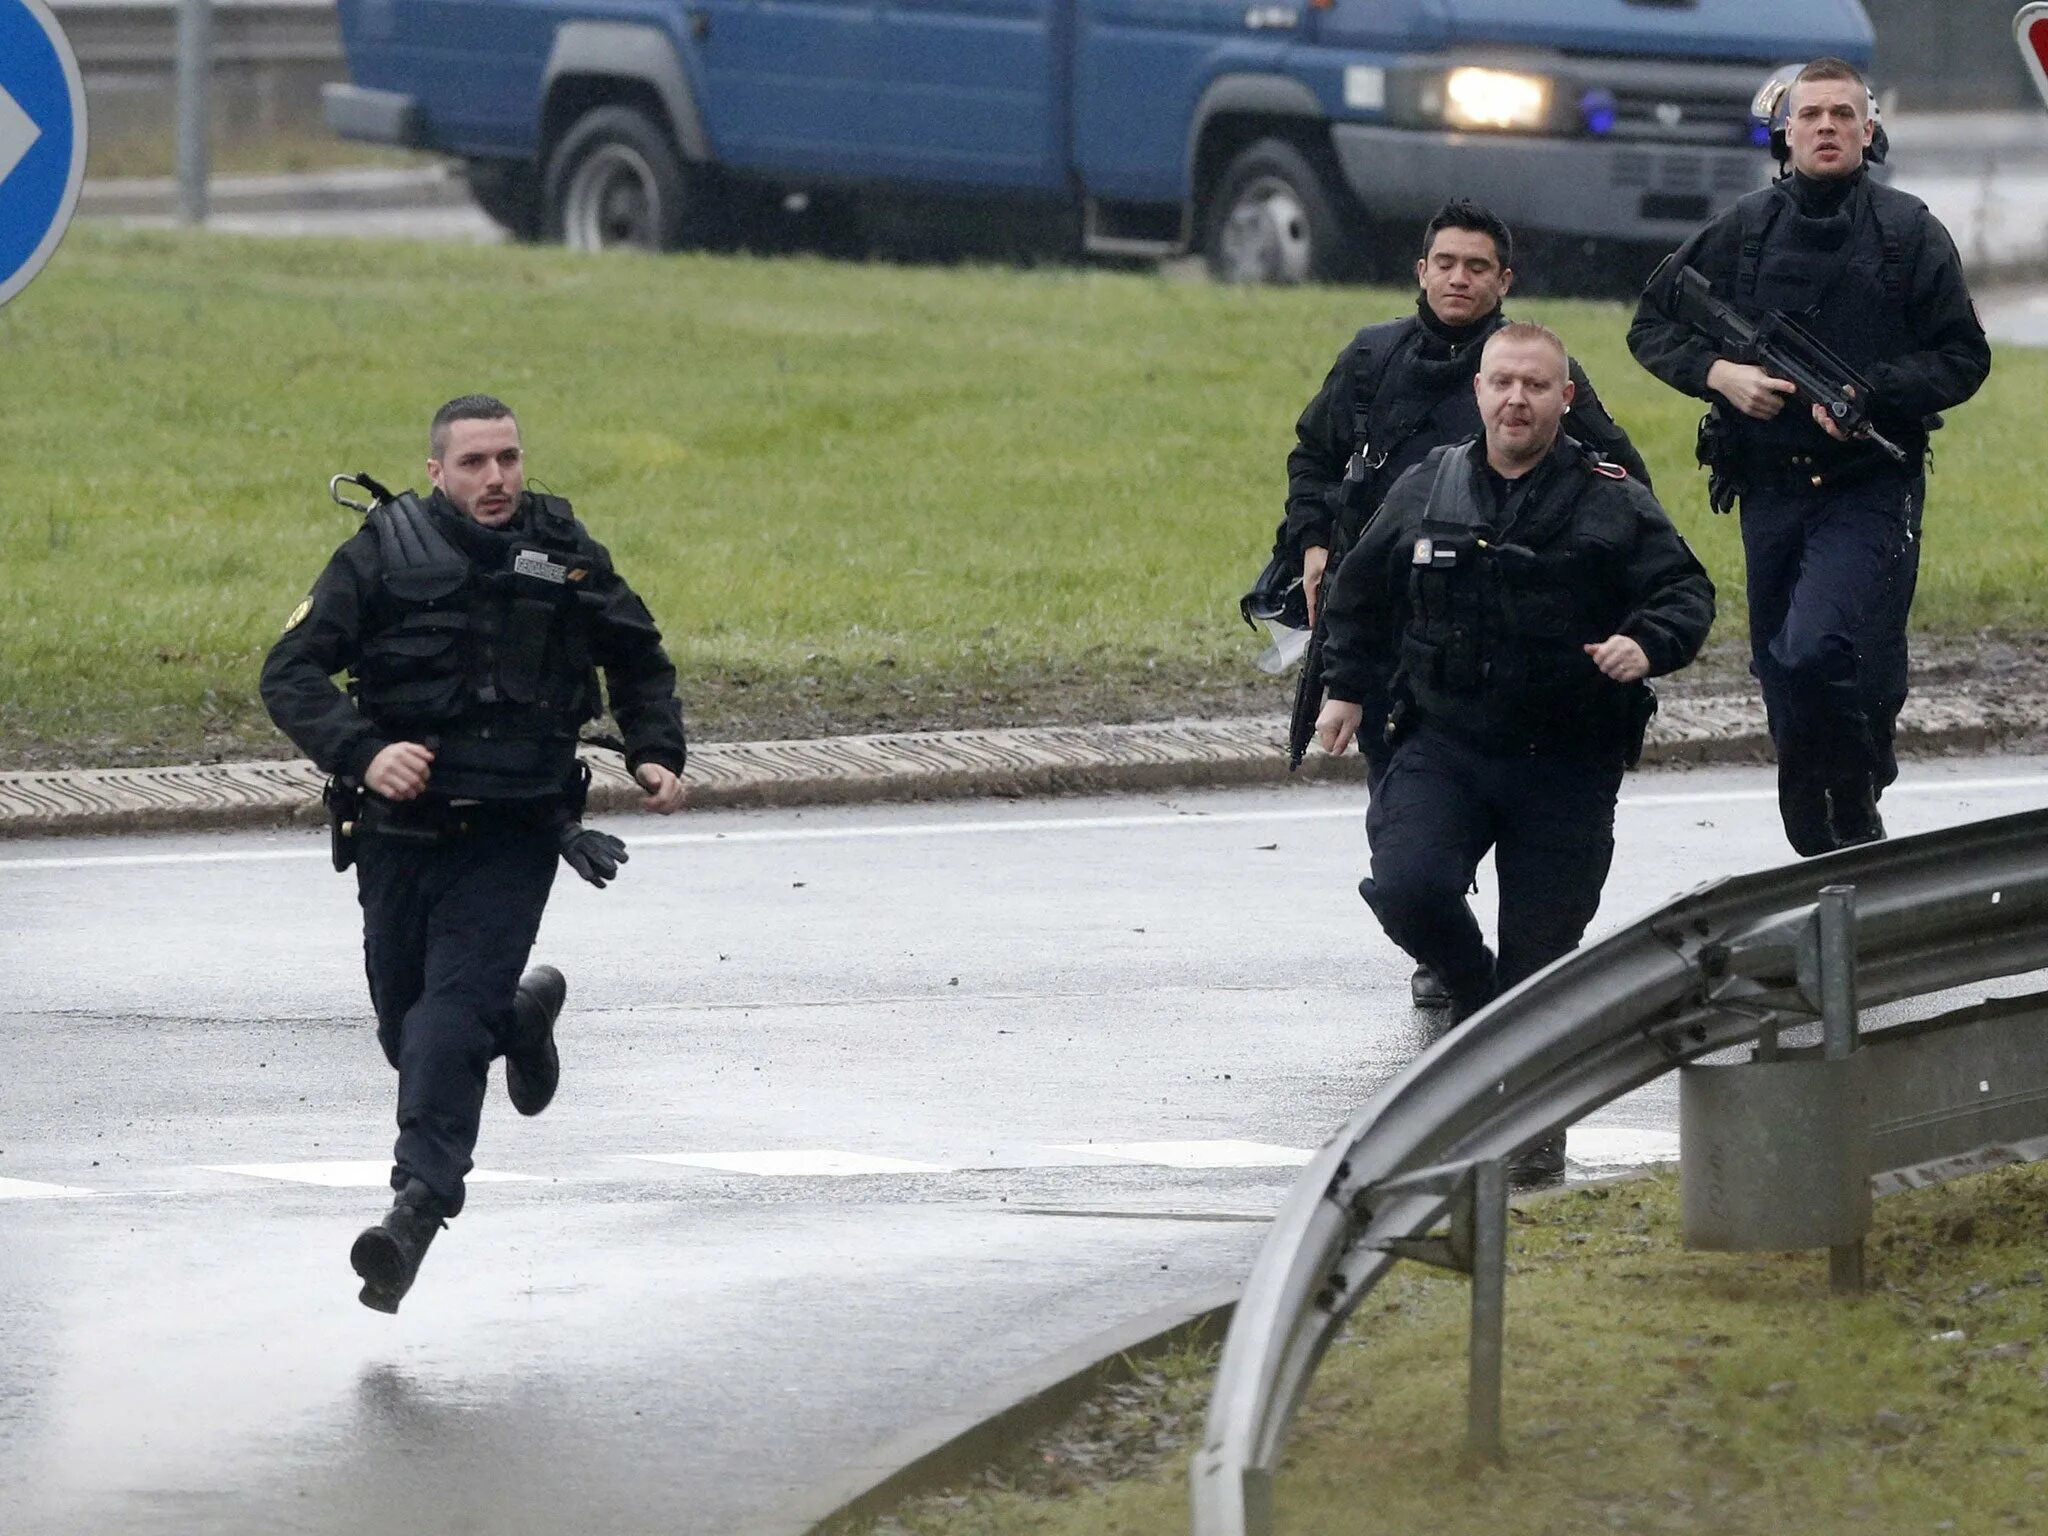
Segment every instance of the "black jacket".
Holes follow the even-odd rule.
[[[262,668],[261,695],[274,721],[322,771],[360,779],[371,760],[396,738],[394,724],[368,716],[331,679],[340,672],[358,673],[369,641],[386,632],[402,618],[387,592],[379,536],[368,519],[334,554],[270,651]],[[686,741],[674,670],[662,646],[659,631],[643,602],[613,569],[609,554],[567,510],[566,503],[555,502],[572,547],[589,561],[588,596],[579,607],[589,661],[604,671],[606,698],[625,740],[628,769],[652,762],[682,773],[686,758]],[[503,541],[484,539],[438,491],[425,500],[428,513],[482,572],[492,559],[480,546]],[[529,494],[505,532],[516,535],[538,516],[537,498]],[[561,735],[572,738],[583,721],[564,718],[552,723]]]
[[[1360,447],[1359,407],[1370,402],[1370,433],[1381,437],[1389,457],[1361,499],[1368,504],[1348,517],[1344,543],[1407,469],[1433,449],[1471,436],[1481,428],[1473,383],[1484,341],[1507,320],[1500,310],[1457,333],[1424,320],[1419,313],[1362,329],[1343,350],[1296,424],[1297,443],[1288,458],[1289,486],[1284,520],[1275,547],[1296,569],[1306,548],[1332,548],[1337,533],[1339,493],[1351,455]],[[1648,485],[1648,470],[1624,430],[1611,417],[1582,368],[1574,359],[1568,367],[1576,392],[1566,423],[1574,436]]]
[[[1828,276],[1807,299],[1817,311],[1805,320],[1821,341],[1858,369],[1870,385],[1869,407],[1878,428],[1910,449],[1925,443],[1925,419],[1970,399],[1988,376],[1991,352],[1967,290],[1958,253],[1947,231],[1917,198],[1858,173],[1836,189],[1792,176],[1748,195],[1686,242],[1651,275],[1628,333],[1629,349],[1647,370],[1677,391],[1719,403],[1707,386],[1707,374],[1719,355],[1713,344],[1670,316],[1677,270],[1690,265],[1708,279],[1714,295],[1750,315],[1769,306],[1771,269],[1781,250],[1824,235],[1829,219],[1806,216],[1821,211],[1854,222],[1853,243],[1838,266],[1817,253],[1807,260]],[[1781,448],[1831,459],[1871,449],[1835,444],[1793,403],[1769,432],[1723,404],[1719,408],[1740,440],[1771,438]]]
[[[1636,685],[1618,685],[1601,676],[1581,647],[1617,634],[1637,641],[1657,677],[1689,664],[1703,644],[1715,614],[1712,582],[1648,489],[1562,434],[1550,455],[1524,478],[1498,486],[1507,498],[1499,505],[1481,439],[1437,449],[1396,483],[1366,534],[1344,559],[1329,598],[1325,661],[1328,696],[1368,706],[1365,731],[1378,733],[1383,723],[1370,717],[1391,701],[1485,747],[1506,750],[1547,743],[1600,756],[1622,746]],[[1446,486],[1474,520],[1462,548],[1452,555],[1437,490],[1439,465],[1469,481]],[[1466,653],[1459,665],[1422,676],[1419,667],[1446,650],[1450,627]],[[1452,595],[1472,600],[1462,607],[1444,604]]]

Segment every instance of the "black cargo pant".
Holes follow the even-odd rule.
[[[1551,754],[1492,754],[1426,724],[1401,741],[1373,788],[1367,820],[1372,872],[1358,888],[1391,940],[1444,981],[1461,1013],[1469,1013],[1575,947],[1595,913],[1612,858],[1614,810],[1622,773],[1619,757],[1597,761]],[[1490,957],[1467,897],[1477,866],[1493,850],[1499,891],[1497,965]]]
[[[558,854],[553,826],[529,814],[493,815],[487,809],[471,818],[472,829],[428,840],[366,831],[357,841],[358,894],[364,912],[365,964],[381,1047],[399,1076],[393,1189],[415,1176],[427,1185],[451,1217],[462,1209],[491,1064],[512,1034],[516,988],[531,951],[552,885]]]
[[[1917,582],[1924,478],[1885,474],[1843,487],[1817,487],[1797,478],[1762,479],[1743,493],[1741,507],[1753,673],[1760,681],[1783,788],[1790,797],[1866,782],[1880,791],[1897,777],[1893,729],[1907,694],[1907,621]]]

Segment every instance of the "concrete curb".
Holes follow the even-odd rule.
[[[910,1499],[976,1478],[1020,1445],[1057,1425],[1093,1393],[1134,1377],[1143,1362],[1226,1325],[1239,1297],[1235,1287],[1145,1314],[1099,1334],[964,1402],[958,1409],[883,1443],[833,1484],[817,1489],[770,1520],[748,1527],[744,1536],[810,1536],[840,1522],[880,1516]]]
[[[209,210],[220,214],[299,213],[310,211],[382,211],[467,205],[470,201],[467,186],[451,164],[414,169],[369,168],[258,176],[214,176],[208,182]],[[77,214],[82,217],[149,217],[175,214],[180,190],[174,177],[88,179],[81,188]]]
[[[1253,719],[914,733],[701,745],[690,754],[692,805],[709,809],[1208,787],[1287,781],[1280,718]],[[302,760],[149,768],[0,774],[0,838],[279,826],[315,822],[322,774]],[[1975,750],[2034,740],[2048,725],[2048,697],[1927,690],[1910,702],[1899,727],[1905,751]],[[1708,695],[1668,700],[1653,726],[1643,759],[1647,766],[1762,761],[1769,753],[1761,705],[1749,695]],[[634,808],[640,797],[615,753],[592,750],[592,808],[604,813]],[[1297,777],[1313,780],[1361,778],[1363,764],[1355,755],[1333,760],[1315,754]]]

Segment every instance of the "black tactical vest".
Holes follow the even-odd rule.
[[[1738,205],[1743,241],[1734,297],[1737,307],[1750,316],[1777,309],[1797,317],[1820,341],[1858,371],[1916,349],[1905,301],[1905,240],[1919,237],[1919,229],[1898,228],[1914,210],[1866,178],[1851,191],[1835,215],[1818,219],[1803,214],[1787,182],[1747,195]],[[1726,411],[1744,453],[1753,461],[1780,467],[1796,457],[1828,472],[1879,467],[1879,451],[1867,445],[1837,443],[1812,422],[1809,409],[1794,400],[1768,423]],[[1926,433],[1919,422],[1880,421],[1881,429],[1912,453],[1924,446]]]
[[[394,738],[436,737],[433,789],[455,797],[523,798],[559,792],[571,781],[578,727],[599,713],[600,698],[587,640],[586,605],[603,599],[586,591],[596,565],[581,545],[566,501],[530,494],[521,532],[443,527],[415,495],[408,493],[379,505],[369,516],[379,538],[383,591],[349,683],[359,710]]]
[[[1433,449],[1477,433],[1481,425],[1472,383],[1485,341],[1506,320],[1497,308],[1487,322],[1455,349],[1414,317],[1388,325],[1390,342],[1362,356],[1354,374],[1354,451],[1337,496],[1338,523],[1333,558],[1354,544],[1394,483]]]
[[[1645,685],[1617,685],[1601,676],[1582,646],[1607,639],[1624,616],[1621,574],[1636,532],[1633,507],[1607,480],[1615,472],[1576,446],[1533,472],[1547,477],[1531,488],[1506,528],[1496,533],[1491,494],[1480,481],[1480,444],[1468,441],[1441,456],[1410,558],[1408,609],[1396,685],[1423,718],[1490,751],[1545,750],[1602,758],[1623,748]]]

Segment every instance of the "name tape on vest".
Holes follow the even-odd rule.
[[[513,562],[513,571],[518,574],[534,577],[556,584],[565,584],[570,578],[569,568],[555,562],[542,552],[529,550],[520,550],[515,555]]]

